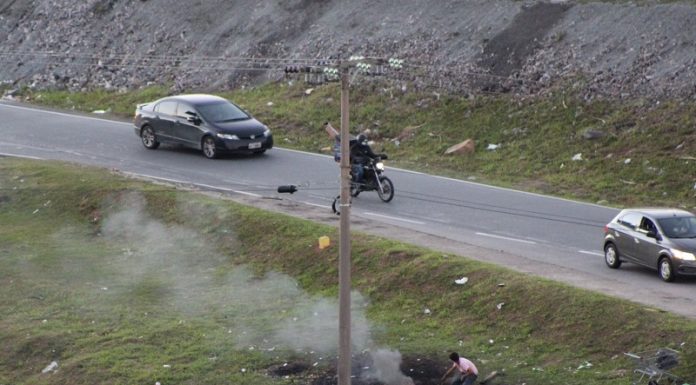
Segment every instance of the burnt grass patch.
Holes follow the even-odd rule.
[[[276,377],[287,377],[304,384],[313,385],[337,385],[337,360],[333,359],[328,365],[321,367],[316,367],[306,361],[298,360],[274,365],[268,368],[269,375]],[[413,380],[413,385],[440,385],[440,379],[449,366],[445,360],[436,360],[412,355],[403,357],[400,367],[401,373]],[[351,367],[351,384],[356,385],[408,385],[408,380],[398,383],[380,381],[373,376],[373,362],[369,354],[359,354],[353,356]]]

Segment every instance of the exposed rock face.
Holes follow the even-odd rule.
[[[492,92],[537,93],[562,80],[572,80],[577,90],[588,99],[598,96],[623,97],[670,97],[693,98],[696,94],[696,6],[688,4],[656,4],[650,5],[554,2],[524,2],[508,0],[445,0],[425,3],[419,0],[295,0],[273,1],[242,0],[231,2],[220,0],[6,0],[0,3],[0,82],[33,86],[78,89],[89,87],[136,88],[155,83],[197,89],[227,88],[255,82],[282,78],[285,64],[318,64],[319,60],[346,58],[352,55],[405,59],[405,65],[397,77],[411,87],[464,92]]]

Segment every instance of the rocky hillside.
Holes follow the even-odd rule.
[[[134,88],[156,83],[169,84],[176,88],[229,88],[248,83],[282,78],[282,68],[287,64],[318,65],[354,55],[405,59],[405,66],[397,76],[409,86],[465,92],[478,91],[536,93],[561,82],[574,85],[587,99],[601,95],[613,97],[690,98],[696,97],[696,7],[692,3],[646,4],[553,1],[545,2],[498,0],[349,0],[239,0],[234,2],[219,0],[0,0],[0,80],[11,88],[23,85],[80,89],[91,87]]]

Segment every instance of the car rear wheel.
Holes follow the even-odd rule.
[[[659,262],[658,266],[658,270],[659,274],[663,281],[668,282],[673,282],[675,279],[675,274],[673,270],[672,263],[668,257],[662,257]]]
[[[202,149],[204,156],[210,159],[215,159],[218,155],[215,142],[213,138],[209,136],[205,136],[207,137],[203,138],[202,145]]]
[[[144,126],[141,131],[141,139],[144,146],[148,149],[157,149],[160,143],[157,140],[153,130],[150,126]]]
[[[605,246],[604,252],[605,250],[605,262],[608,267],[616,269],[620,267],[621,263],[618,252],[615,245],[610,243]]]

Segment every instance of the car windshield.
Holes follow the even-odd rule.
[[[204,119],[217,123],[223,122],[245,120],[251,118],[246,113],[233,104],[228,102],[222,102],[214,104],[210,104],[198,106],[198,110]]]
[[[696,217],[673,217],[669,218],[659,219],[658,221],[666,236],[670,238],[696,238]]]

